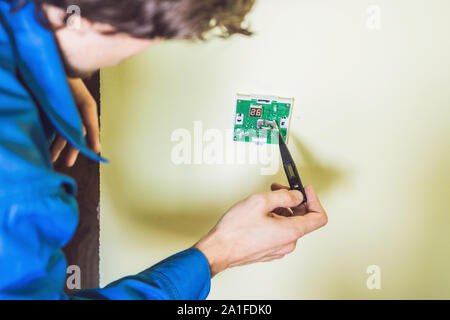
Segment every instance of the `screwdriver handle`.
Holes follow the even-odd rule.
[[[296,167],[294,163],[292,162],[285,162],[287,163],[283,163],[284,168],[291,190],[297,190],[301,192],[303,196],[303,200],[301,204],[299,205],[302,205],[307,202],[307,197],[302,183]]]

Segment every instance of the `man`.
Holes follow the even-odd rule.
[[[77,206],[75,199],[76,187],[73,180],[54,171],[51,165],[67,142],[70,148],[66,161],[69,166],[75,161],[78,150],[95,161],[104,161],[95,153],[99,151],[97,119],[88,92],[80,80],[66,78],[87,76],[102,67],[113,65],[148,48],[162,39],[201,39],[213,29],[220,30],[224,37],[239,34],[250,35],[249,31],[242,27],[243,20],[252,6],[253,0],[58,0],[12,1],[0,0],[0,299],[205,299],[209,293],[211,277],[230,267],[280,258],[294,250],[297,240],[302,236],[325,225],[327,217],[311,186],[306,188],[308,204],[298,207],[302,200],[302,194],[273,183],[271,192],[254,194],[231,207],[213,229],[191,248],[177,254],[138,274],[118,280],[103,288],[81,290],[70,296],[64,294],[66,262],[61,249],[72,237],[78,222]],[[66,10],[72,4],[81,9],[82,19],[77,27],[67,25]],[[83,126],[75,102],[79,105],[92,151],[87,147],[83,134]]]

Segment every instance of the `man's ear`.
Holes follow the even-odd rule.
[[[60,28],[64,27],[64,23],[65,11],[60,8],[47,4],[43,3],[42,8],[45,14],[48,21],[53,28]]]

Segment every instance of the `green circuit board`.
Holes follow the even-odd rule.
[[[273,128],[273,121],[275,121],[280,131],[282,138],[287,142],[289,130],[289,126],[293,105],[294,99],[290,98],[282,98],[271,96],[263,96],[237,95],[236,100],[236,110],[234,120],[234,141],[241,142],[251,142],[259,144],[278,144],[277,132]]]

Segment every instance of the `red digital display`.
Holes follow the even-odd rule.
[[[261,107],[251,107],[250,110],[250,117],[262,117],[262,111],[263,111]]]

